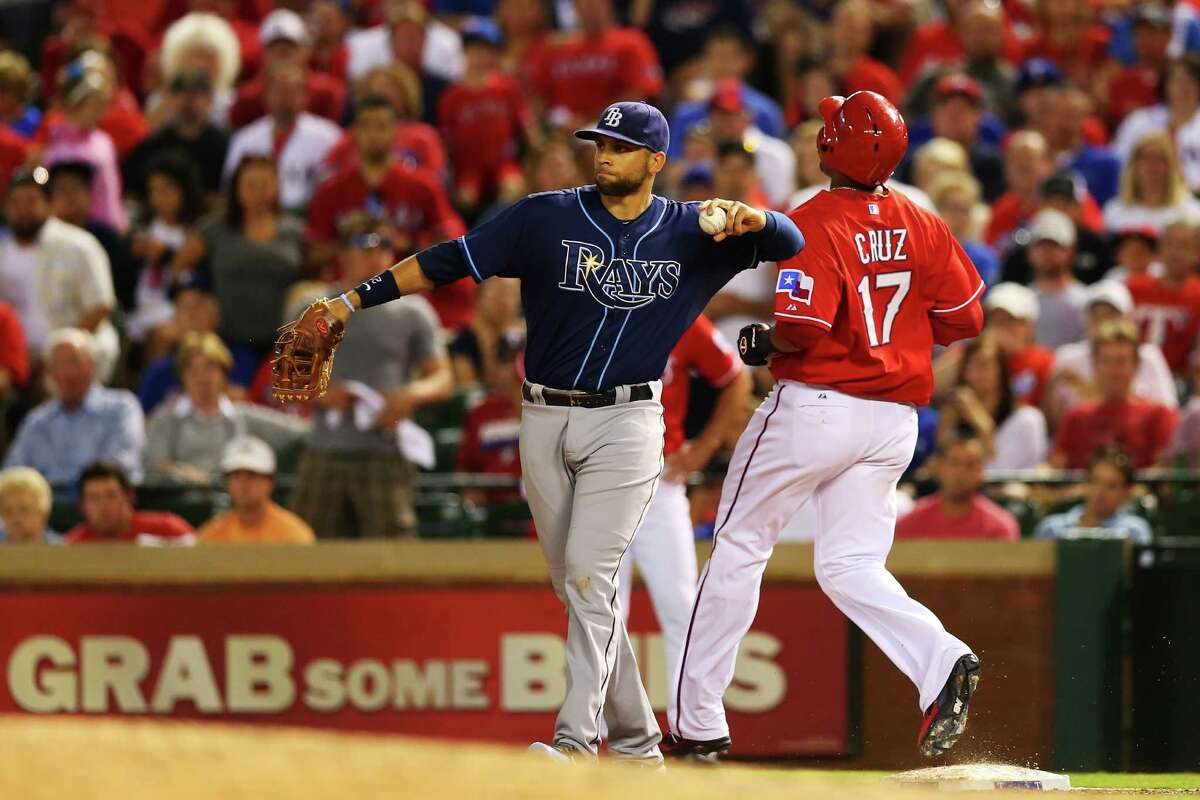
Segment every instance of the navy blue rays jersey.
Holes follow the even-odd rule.
[[[648,209],[635,219],[624,222],[610,215],[594,186],[528,196],[462,237],[430,248],[416,255],[423,273],[438,286],[470,274],[477,282],[493,276],[521,278],[521,290],[528,331],[525,363],[528,380],[554,388],[598,390],[656,380],[661,376],[672,348],[716,292],[738,272],[766,261],[789,258],[804,245],[800,233],[786,216],[771,211],[765,230],[716,242],[698,227],[698,203],[678,203],[654,195]]]

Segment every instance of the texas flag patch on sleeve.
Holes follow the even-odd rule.
[[[780,271],[777,285],[776,293],[787,293],[795,301],[811,305],[812,294],[814,287],[814,279],[798,269],[785,269]]]

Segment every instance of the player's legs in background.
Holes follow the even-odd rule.
[[[669,695],[668,722],[679,737],[700,741],[719,739],[729,734],[722,698],[733,677],[737,651],[756,614],[762,574],[782,528],[810,496],[818,482],[847,459],[846,442],[857,439],[844,397],[830,391],[822,400],[818,391],[794,382],[778,383],[755,413],[737,443],[722,490],[712,551],[700,577],[696,600],[684,644],[677,687]]]
[[[357,476],[348,482],[347,489],[363,536],[394,538],[415,538],[417,530],[413,493],[417,468],[400,453],[353,457],[347,457],[355,462]]]
[[[645,514],[662,467],[662,407],[656,399],[596,409],[572,409],[567,428],[566,456],[576,470],[574,495],[565,558],[565,588],[569,617],[567,643],[568,692],[556,725],[556,740],[595,754],[600,738],[601,712],[608,724],[609,750],[619,756],[659,758],[657,746],[661,736],[642,683],[623,620],[617,609],[618,568]]]
[[[320,539],[348,538],[359,532],[352,530],[355,519],[348,505],[349,495],[346,484],[358,474],[357,466],[347,467],[336,455],[308,450],[301,457],[297,466],[297,482],[291,505],[292,510],[309,524]]]
[[[570,523],[574,478],[564,461],[565,438],[569,409],[525,402],[522,410],[519,438],[519,452],[522,465],[522,479],[542,550],[547,563],[555,593],[564,604],[568,602],[564,590],[566,542]]]
[[[874,641],[919,690],[922,712],[936,698],[957,659],[971,651],[967,646],[947,632],[934,614],[909,596],[884,565],[893,540],[896,517],[896,484],[911,460],[917,434],[916,412],[901,404],[860,400],[855,401],[855,421],[869,431],[875,445],[856,463],[820,487],[815,495],[819,524],[815,538],[815,572],[819,584],[835,605]]]
[[[628,623],[632,565],[636,565],[650,595],[663,640],[663,674],[646,676],[648,690],[661,680],[656,690],[669,692],[675,685],[681,650],[691,614],[698,574],[693,533],[686,487],[682,481],[660,480],[642,525],[621,565],[619,591],[623,619]]]

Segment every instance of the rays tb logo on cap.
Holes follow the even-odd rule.
[[[657,108],[644,102],[627,101],[611,104],[601,113],[598,124],[594,127],[577,130],[574,135],[578,138],[593,141],[602,136],[620,140],[656,152],[665,152],[669,145],[669,131],[665,117]]]

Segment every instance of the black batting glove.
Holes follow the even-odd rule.
[[[742,361],[748,366],[763,366],[767,364],[769,356],[776,352],[771,340],[771,327],[764,323],[753,323],[743,327],[740,331],[738,339],[738,350]]]

